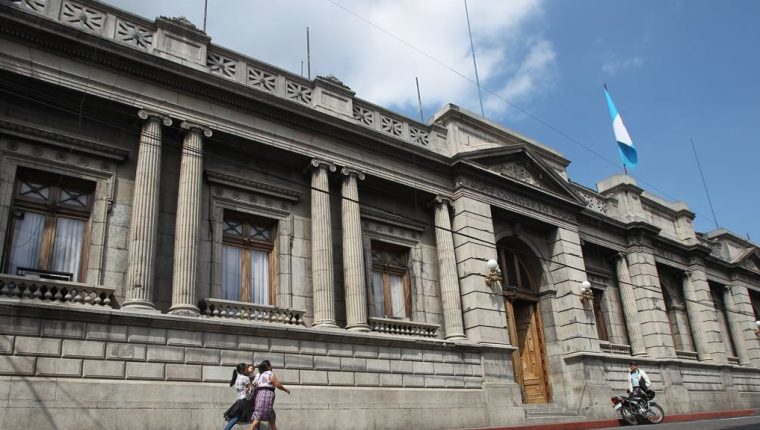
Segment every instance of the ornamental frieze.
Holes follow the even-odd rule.
[[[458,177],[455,182],[457,187],[463,187],[475,190],[500,200],[526,208],[530,210],[554,217],[562,220],[575,223],[577,218],[570,212],[548,204],[531,199],[522,195],[511,192],[504,189],[481,182],[469,177]]]

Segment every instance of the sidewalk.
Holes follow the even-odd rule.
[[[609,419],[605,420],[565,422],[538,424],[530,424],[514,426],[507,426],[480,428],[473,428],[467,430],[579,430],[596,429],[619,426],[620,424],[617,419]],[[754,415],[760,412],[758,409],[744,409],[742,410],[734,410],[703,412],[670,415],[666,414],[664,422],[668,423],[723,418],[728,418],[748,416]]]

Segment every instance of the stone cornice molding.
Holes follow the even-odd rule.
[[[316,159],[312,159],[306,169],[318,170],[322,169],[326,169],[330,172],[336,172],[337,168],[335,164],[324,160]]]
[[[52,130],[39,125],[33,127],[17,122],[9,120],[7,119],[0,119],[0,133],[16,137],[44,143],[71,151],[81,152],[104,158],[120,161],[126,160],[129,154],[128,150],[110,146],[87,139],[68,135],[56,130]]]
[[[425,230],[427,224],[419,221],[373,208],[363,207],[361,209],[361,217],[387,224],[391,224],[410,230],[421,232]]]
[[[290,189],[233,175],[228,173],[207,169],[205,171],[208,182],[241,189],[247,191],[274,196],[278,198],[295,202],[300,200],[301,193]]]
[[[195,132],[199,133],[208,138],[212,137],[213,133],[209,127],[199,124],[187,121],[182,121],[180,124],[180,128],[187,131],[189,133]]]
[[[346,178],[346,179],[352,176],[358,179],[359,180],[364,180],[366,175],[362,172],[360,170],[348,167],[343,167],[341,170],[341,174],[347,177]]]
[[[173,121],[169,116],[164,114],[153,111],[142,109],[138,110],[138,117],[143,120],[156,119],[162,122],[166,126],[171,126]]]

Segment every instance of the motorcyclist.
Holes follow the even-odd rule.
[[[639,369],[636,362],[630,362],[629,365],[630,371],[628,377],[629,386],[627,392],[633,397],[635,397],[641,400],[640,404],[642,408],[646,408],[648,404],[648,400],[646,392],[652,384],[647,374],[641,369]]]

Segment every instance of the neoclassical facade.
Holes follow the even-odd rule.
[[[574,183],[565,172],[570,162],[555,150],[449,104],[425,124],[368,103],[332,75],[309,80],[211,43],[210,37],[182,18],[146,19],[92,0],[1,0],[0,5],[0,233],[0,428],[213,429],[234,397],[227,384],[234,364],[269,359],[292,393],[277,398],[279,420],[285,428],[466,428],[612,417],[609,395],[624,391],[628,361],[635,360],[650,374],[666,413],[760,407],[760,341],[754,325],[760,317],[760,249],[730,231],[695,232],[688,206],[654,196],[625,174],[602,180],[594,191]],[[492,258],[501,272],[488,269]]]

